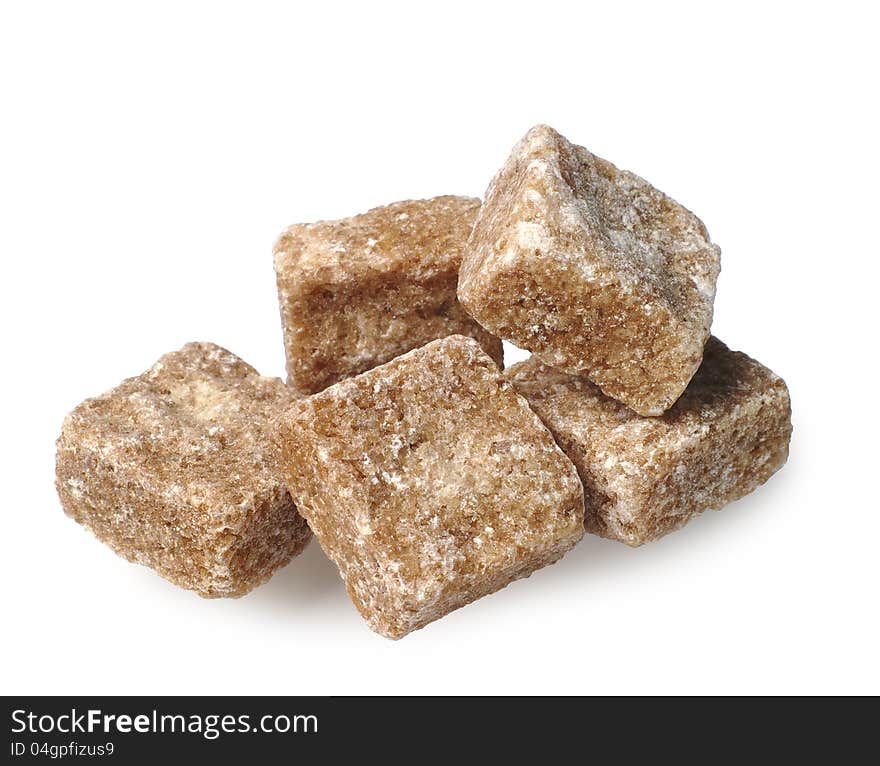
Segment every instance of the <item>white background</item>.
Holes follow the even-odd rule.
[[[709,4],[475,3],[426,4],[242,4],[6,2],[0,12],[0,239],[3,346],[2,403],[2,689],[3,693],[725,693],[880,692],[878,665],[877,323],[878,279],[877,19],[868,17],[870,4],[733,4],[724,12]],[[283,355],[270,250],[276,235],[291,222],[343,216],[394,200],[448,193],[480,195],[516,140],[535,122],[545,122],[622,167],[636,171],[702,216],[723,252],[714,332],[784,375],[792,392],[795,431],[789,465],[753,495],[641,550],[589,537],[562,561],[396,643],[370,633],[348,600],[338,575],[316,544],[262,588],[237,601],[204,601],[117,557],[63,514],[53,488],[54,441],[65,412],[190,340],[215,340],[269,374],[283,374]]]

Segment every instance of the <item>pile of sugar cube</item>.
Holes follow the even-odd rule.
[[[124,557],[151,567],[169,581],[207,597],[235,597],[251,591],[302,551],[313,536],[339,569],[353,603],[373,630],[397,639],[560,558],[588,532],[637,546],[677,529],[703,510],[719,508],[762,485],[787,459],[791,430],[790,398],[784,380],[743,353],[732,351],[710,333],[721,252],[697,216],[643,180],[573,144],[546,125],[527,132],[480,199],[452,196],[394,203],[347,219],[294,225],[280,235],[274,255],[287,365],[287,382],[263,376],[232,353],[211,343],[189,343],[110,391],[80,404],[66,417],[57,443],[56,484],[64,511]],[[530,358],[503,371],[502,338],[532,353]]]

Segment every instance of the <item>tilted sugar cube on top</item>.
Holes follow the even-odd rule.
[[[601,390],[642,415],[661,415],[678,399],[699,366],[711,326],[716,283],[720,268],[720,249],[710,241],[706,228],[695,215],[636,175],[621,169],[573,144],[550,127],[539,124],[524,136],[489,186],[463,260],[458,289],[459,299],[469,313],[491,332],[531,351],[549,366],[590,378]]]
[[[475,338],[499,366],[502,362],[501,341],[488,333],[463,310],[456,297],[456,285],[463,251],[481,203],[477,198],[443,196],[430,199],[397,202],[347,219],[292,225],[279,239],[273,251],[287,360],[288,383],[301,394],[313,394],[336,382],[368,370],[435,339],[458,333]]]

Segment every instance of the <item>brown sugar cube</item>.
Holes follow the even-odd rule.
[[[339,383],[310,398],[298,401],[277,421],[284,468],[293,496],[325,552],[338,566],[354,604],[374,630],[390,638],[399,638],[556,560],[583,536],[583,493],[575,469],[524,400],[503,379],[494,363],[471,338],[452,336],[431,343],[361,375]]]
[[[291,226],[275,244],[274,258],[287,361],[288,384],[304,395],[315,393],[334,383],[377,366],[437,338],[459,333],[475,338],[500,367],[502,363],[502,344],[464,312],[455,294],[462,253],[481,202],[467,197],[444,196],[426,200],[399,202],[346,219]]]
[[[547,364],[573,374],[586,375],[606,393],[643,415],[660,415],[675,402],[699,366],[712,321],[715,286],[720,267],[720,253],[698,217],[638,177],[570,143],[550,127],[539,125],[525,135],[489,186],[463,260],[457,296],[470,314],[491,332],[529,350]]]
[[[263,582],[305,548],[311,533],[279,478],[277,449],[268,432],[269,420],[294,399],[281,380],[259,376],[252,367],[221,347],[206,343],[192,343],[164,356],[146,372],[97,397],[84,401],[66,417],[57,443],[56,486],[65,512],[127,560],[150,566],[169,581],[207,597],[241,596]]]
[[[718,509],[756,489],[786,462],[792,429],[789,393],[783,379],[743,353],[731,351],[713,336],[706,345],[703,364],[680,399],[663,416],[645,419],[607,396],[587,380],[547,367],[534,357],[513,366],[505,374],[521,395],[525,396],[576,466],[585,488],[587,531],[637,546],[683,526],[692,516],[708,509]]]

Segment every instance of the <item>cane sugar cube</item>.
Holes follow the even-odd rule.
[[[720,253],[698,217],[638,177],[569,142],[550,127],[538,125],[525,135],[489,186],[462,263],[458,295],[466,310],[491,332],[532,352],[547,364],[569,373],[587,376],[607,394],[643,415],[660,415],[676,401],[699,366],[711,324]]]
[[[683,395],[662,417],[644,418],[604,394],[588,380],[547,367],[534,357],[511,367],[505,375],[553,433],[557,441],[576,466],[585,487],[586,531],[637,546],[683,526],[692,516],[708,509],[718,509],[761,486],[786,462],[792,429],[789,393],[783,379],[743,353],[731,351],[713,336],[706,345],[703,363]]]
[[[583,534],[583,493],[575,469],[524,400],[503,379],[495,364],[473,339],[451,336],[431,343],[361,375],[339,383],[314,396],[296,402],[277,421],[283,465],[292,494],[325,552],[338,566],[354,604],[373,629],[390,638],[399,638],[560,558]]]
[[[130,378],[111,391],[81,403],[66,418],[57,444],[56,485],[65,512],[123,557],[151,567],[169,581],[206,597],[239,596],[253,589],[303,550],[311,534],[279,477],[277,448],[269,433],[270,420],[295,398],[280,379],[263,377],[235,355],[210,343],[191,343],[163,357],[142,375]]]
[[[502,362],[502,344],[466,314],[456,298],[456,287],[463,250],[481,202],[468,197],[444,196],[426,200],[397,202],[347,219],[290,226],[276,243],[274,257],[287,363],[288,384],[302,394],[312,394],[338,381],[370,369],[437,338],[458,334],[474,337],[500,366]]]

